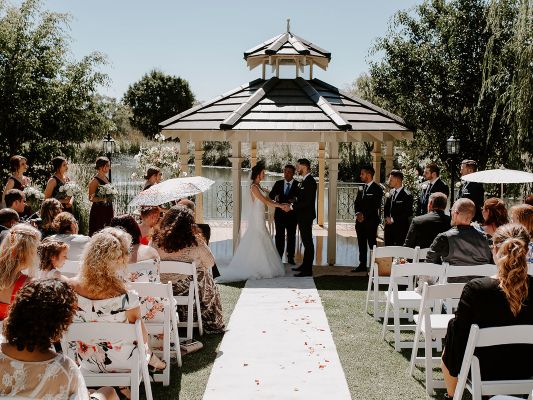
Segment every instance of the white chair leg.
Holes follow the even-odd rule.
[[[203,327],[202,320],[200,303],[199,298],[199,290],[197,290],[196,291],[197,287],[195,287],[195,298],[196,307],[198,326],[200,335],[203,335]]]
[[[180,345],[180,341],[178,327],[179,318],[177,313],[173,308],[172,310],[170,310],[174,313],[171,315],[171,319],[173,335],[173,339],[175,344],[176,356],[177,362],[179,367],[182,367],[182,362]]]
[[[382,340],[386,339],[385,338],[387,328],[388,324],[389,317],[389,313],[390,297],[391,293],[389,290],[388,292],[386,304],[386,305],[383,322],[382,335]]]
[[[369,312],[368,311],[368,306],[370,298],[371,288],[372,290],[373,274],[373,265],[372,265],[369,273],[368,282],[366,299],[365,306],[365,313]]]
[[[427,332],[424,336],[424,347],[425,367],[426,389],[427,394],[431,396],[434,394],[433,387],[433,360],[432,341],[431,332]]]
[[[414,369],[418,351],[420,337],[421,331],[420,326],[422,322],[420,318],[416,328],[415,333],[412,352],[411,356],[409,373],[411,377],[412,376],[414,375]]]
[[[397,304],[393,304],[394,318],[394,330],[395,350],[400,353],[400,344],[401,340],[400,333],[400,322],[399,311],[399,307]]]

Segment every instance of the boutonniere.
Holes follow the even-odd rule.
[[[301,189],[303,188],[302,183],[303,182],[298,182],[298,183],[297,187]]]
[[[391,196],[390,192],[386,192],[385,195],[386,198],[389,198]]]
[[[455,182],[455,187],[458,188],[460,188],[462,186],[462,182],[460,181],[456,183]]]
[[[423,190],[426,190],[428,186],[425,182],[424,184],[423,184],[419,187]]]

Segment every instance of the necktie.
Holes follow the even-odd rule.
[[[363,197],[365,197],[367,190],[368,186],[366,183],[364,186],[363,193]]]
[[[426,198],[428,198],[430,196],[432,187],[433,185],[431,182],[428,186],[426,193]]]
[[[396,199],[399,192],[399,191],[400,190],[396,189],[395,188],[392,200],[394,202]]]
[[[288,196],[290,189],[290,182],[288,182],[287,181],[285,190],[284,195],[287,196]]]

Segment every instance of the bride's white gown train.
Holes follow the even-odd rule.
[[[240,281],[250,279],[260,279],[271,278],[285,275],[285,270],[278,253],[266,228],[264,216],[265,210],[265,205],[259,200],[255,198],[253,193],[249,191],[252,198],[248,222],[248,227],[238,246],[234,255],[230,263],[227,267],[220,269],[221,275],[216,281],[223,282]]]

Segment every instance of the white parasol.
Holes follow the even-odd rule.
[[[155,206],[174,201],[201,193],[209,189],[209,188],[214,182],[213,180],[199,176],[175,178],[164,181],[149,188],[138,194],[129,204],[129,206]]]
[[[506,169],[502,165],[500,168],[475,172],[461,177],[462,180],[471,182],[492,183],[500,184],[501,197],[503,195],[503,184],[516,183],[528,183],[533,182],[533,173],[523,171]]]

